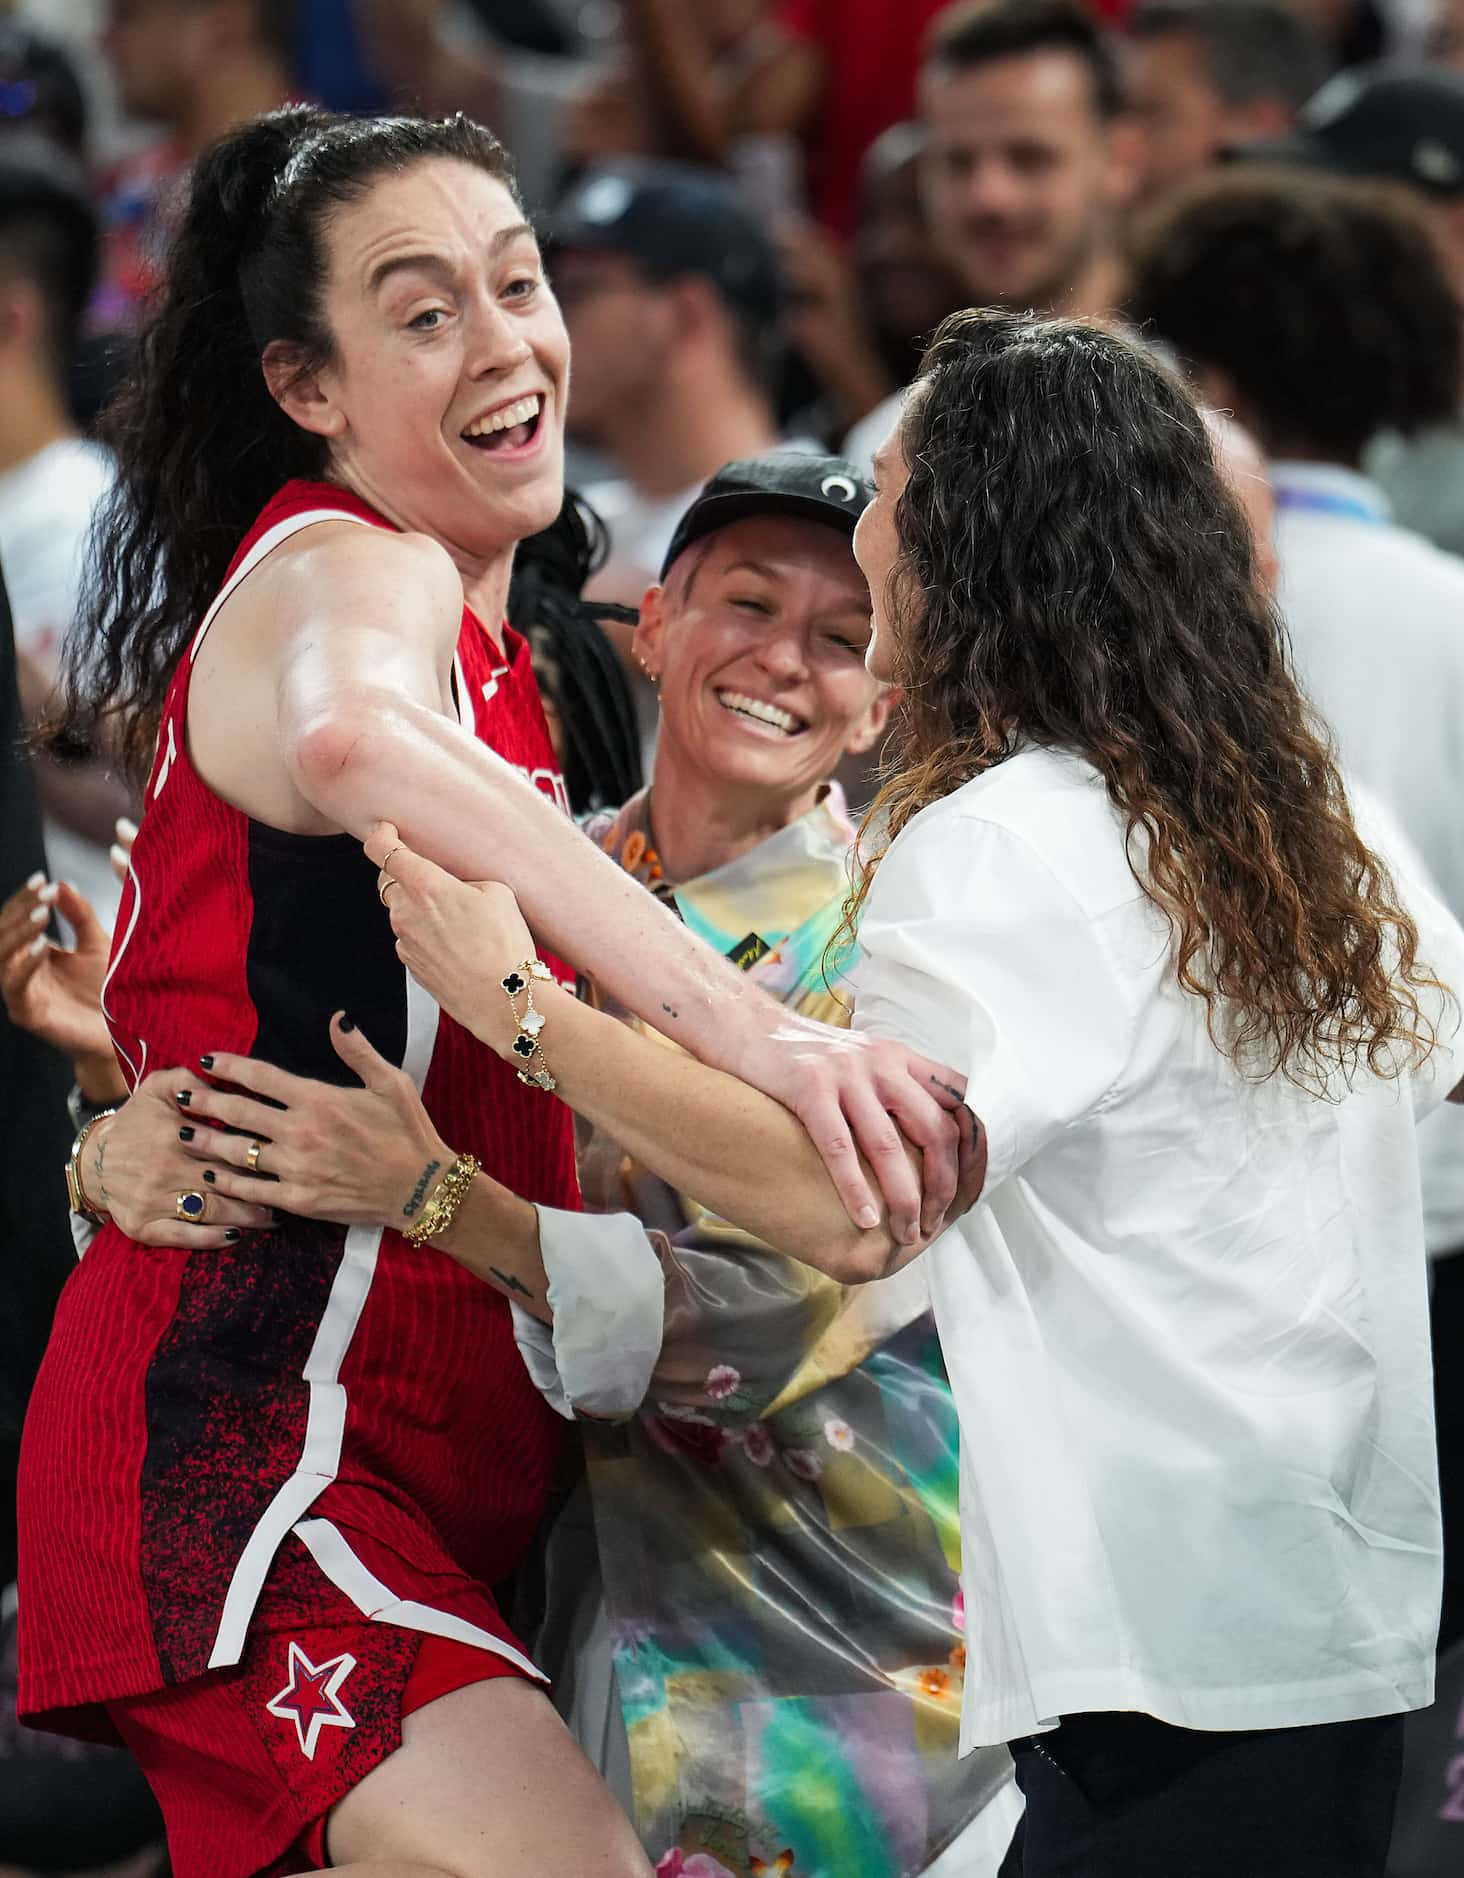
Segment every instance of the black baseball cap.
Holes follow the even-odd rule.
[[[1345,71],[1328,80],[1300,111],[1293,136],[1248,145],[1234,154],[1246,162],[1297,162],[1351,176],[1403,182],[1438,196],[1464,195],[1464,75],[1440,69],[1407,69],[1378,65]]]
[[[86,142],[87,112],[85,97],[77,70],[65,50],[10,21],[0,22],[0,131],[19,129],[52,138],[74,156],[81,157]]]
[[[784,515],[832,526],[851,539],[862,512],[874,498],[874,489],[855,465],[840,457],[781,450],[728,463],[710,479],[680,519],[660,570],[663,582],[676,560],[699,539],[736,521],[759,515]]]
[[[542,232],[550,249],[614,253],[629,257],[649,277],[663,282],[691,274],[708,277],[731,307],[769,325],[779,319],[784,299],[781,269],[774,244],[725,176],[690,164],[631,160],[588,167],[543,222]]]

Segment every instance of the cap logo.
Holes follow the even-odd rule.
[[[1300,115],[1303,122],[1312,129],[1322,129],[1334,123],[1353,107],[1363,89],[1360,81],[1352,72],[1341,72],[1326,82],[1304,108]]]
[[[632,184],[625,176],[607,175],[596,179],[585,188],[576,207],[583,220],[592,224],[608,225],[618,220],[630,204],[633,194]]]
[[[1426,181],[1442,185],[1457,184],[1462,174],[1460,160],[1453,150],[1436,140],[1422,139],[1414,147],[1412,154],[1412,167],[1416,175]]]
[[[846,476],[834,474],[824,478],[820,486],[821,492],[825,497],[832,497],[842,501],[851,502],[855,500],[857,492],[853,482]]]

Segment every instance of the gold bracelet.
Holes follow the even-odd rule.
[[[112,1118],[117,1112],[115,1108],[108,1108],[92,1116],[78,1132],[64,1170],[71,1210],[98,1223],[104,1223],[110,1216],[106,1211],[92,1206],[87,1198],[81,1176],[81,1157],[91,1133],[102,1121]]]
[[[479,1168],[479,1164],[471,1154],[464,1154],[457,1157],[433,1188],[417,1219],[404,1235],[408,1242],[419,1247],[431,1239],[447,1231],[452,1224]]]
[[[525,962],[499,980],[508,997],[519,1029],[511,1048],[519,1061],[518,1078],[520,1082],[545,1092],[552,1092],[558,1087],[544,1057],[539,1039],[546,1020],[533,1003],[533,981],[553,982],[553,974],[542,960],[536,958]],[[518,999],[523,994],[526,1000],[524,1008],[520,1014]]]

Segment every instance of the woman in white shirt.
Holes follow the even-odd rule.
[[[1464,1077],[1452,983],[1464,985],[1464,934],[1419,882],[1401,880],[1358,832],[1337,772],[1290,676],[1277,620],[1253,579],[1250,544],[1193,404],[1163,369],[1121,338],[1074,324],[970,312],[945,323],[879,466],[882,488],[856,539],[875,602],[870,669],[907,686],[895,773],[875,820],[884,845],[864,866],[855,1025],[964,1064],[975,1135],[963,1198],[980,1201],[930,1248],[929,1279],[962,1424],[962,1510],[969,1677],[961,1747],[1011,1741],[1028,1804],[1024,1877],[1355,1878],[1384,1871],[1406,1711],[1430,1702],[1440,1560],[1415,1122]],[[649,1044],[543,983],[532,1036],[567,1100],[658,1171],[780,1247],[853,1281],[906,1261],[883,1222],[844,1227],[833,1186],[795,1120],[748,1087]],[[371,839],[405,960],[443,1003],[504,1055],[524,1048],[506,978],[533,946],[506,890],[457,884],[381,829]]]

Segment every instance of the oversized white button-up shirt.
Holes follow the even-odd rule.
[[[1208,1037],[1203,1002],[1179,989],[1165,924],[1129,869],[1121,823],[1096,772],[1079,757],[1031,747],[918,815],[890,848],[866,903],[855,1028],[901,1039],[968,1072],[970,1104],[989,1131],[990,1169],[983,1200],[927,1254],[932,1297],[961,1420],[963,1541],[968,1657],[962,1749],[1024,1736],[1076,1711],[1139,1709],[1176,1725],[1223,1730],[1326,1722],[1416,1708],[1430,1701],[1441,1569],[1416,1121],[1464,1077],[1457,1009],[1435,1005],[1445,1042],[1423,1070],[1389,1082],[1365,1073],[1324,1101],[1278,1078],[1246,1081]],[[1425,888],[1405,889],[1434,969],[1464,987],[1464,933]]]

